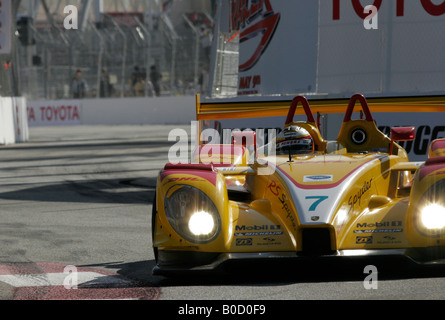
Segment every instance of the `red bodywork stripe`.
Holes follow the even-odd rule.
[[[301,184],[299,183],[280,167],[276,167],[279,171],[285,175],[294,185],[301,189],[328,189],[336,187],[339,185],[347,178],[359,169],[365,165],[373,161],[378,160],[382,160],[380,159],[387,157],[385,156],[380,156],[373,159],[372,159],[361,164],[355,168],[338,181],[334,183],[328,184],[309,185]]]

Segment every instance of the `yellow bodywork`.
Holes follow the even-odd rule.
[[[251,155],[246,147],[235,149],[224,148],[218,156],[207,152],[199,153],[199,165],[168,166],[160,173],[157,182],[153,245],[158,251],[220,253],[260,253],[281,252],[294,253],[296,257],[313,247],[308,241],[327,243],[329,247],[314,252],[320,255],[334,255],[351,250],[357,253],[368,250],[407,249],[445,245],[445,233],[426,235],[419,231],[417,205],[424,194],[433,184],[445,179],[445,161],[431,164],[427,171],[422,171],[426,165],[422,162],[409,162],[406,151],[377,129],[374,122],[367,120],[345,120],[336,141],[323,141],[315,122],[293,122],[287,125],[299,125],[310,131],[317,146],[312,154],[292,155],[291,161],[287,155],[266,156],[261,154],[252,164],[248,160]],[[220,217],[221,227],[218,236],[208,243],[196,243],[186,240],[173,229],[165,215],[165,204],[173,190],[184,185],[192,186],[202,191],[214,203]],[[354,144],[351,133],[359,128],[367,134],[366,143]],[[441,143],[430,152],[431,159],[437,159],[445,153]],[[270,171],[264,175],[265,167]]]

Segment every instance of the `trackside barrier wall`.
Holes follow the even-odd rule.
[[[190,124],[190,121],[196,120],[196,103],[195,96],[176,96],[174,97],[130,98],[100,99],[64,100],[38,101],[28,101],[27,105],[28,113],[28,122],[30,127],[41,126],[87,125],[139,125],[162,124]]]
[[[14,97],[10,100],[12,100],[12,104],[13,116],[14,126],[15,142],[25,142],[29,140],[29,130],[27,114],[27,102],[26,98],[22,97]]]
[[[11,144],[18,142],[26,142],[29,138],[28,125],[26,113],[26,99],[22,97],[0,97],[0,144],[6,145]]]
[[[11,144],[15,142],[14,125],[13,117],[12,102],[11,98],[5,98],[1,97],[0,100],[0,144]]]

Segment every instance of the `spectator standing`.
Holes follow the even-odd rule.
[[[131,84],[130,82],[131,88],[131,92],[133,96],[136,96],[136,92],[135,92],[134,88],[137,83],[138,82],[141,75],[141,74],[140,70],[138,66],[134,66],[133,72],[131,76]]]
[[[160,81],[162,77],[160,73],[157,70],[156,66],[154,64],[150,69],[150,80],[153,86],[155,93],[156,96],[160,96]]]
[[[82,72],[79,68],[76,72],[76,74],[73,78],[71,82],[71,87],[72,95],[74,99],[81,99],[87,96],[88,88],[86,81],[83,79]]]
[[[133,87],[133,91],[135,96],[140,97],[146,96],[145,95],[145,83],[144,79],[140,76],[139,76],[134,86]]]
[[[106,68],[103,68],[102,71],[100,82],[100,97],[102,98],[106,97],[110,97],[112,92],[112,86],[110,83],[110,78]]]

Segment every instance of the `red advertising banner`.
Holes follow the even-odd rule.
[[[27,106],[28,122],[29,126],[43,126],[76,125],[81,124],[81,120],[82,108],[80,100],[56,100],[52,101],[32,101],[28,102]]]

